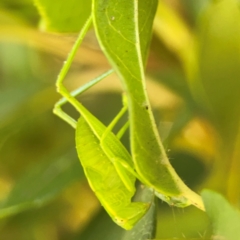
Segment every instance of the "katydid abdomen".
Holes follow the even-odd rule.
[[[137,221],[141,219],[149,207],[149,204],[140,202],[130,202],[135,192],[135,177],[127,172],[128,177],[131,182],[133,191],[131,191],[127,188],[118,174],[114,165],[102,148],[99,140],[83,117],[81,117],[77,123],[76,134],[76,146],[79,158],[91,188],[95,193],[102,205],[111,217],[117,224],[126,229],[131,229]]]

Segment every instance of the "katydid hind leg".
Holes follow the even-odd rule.
[[[137,173],[132,166],[131,166],[124,160],[120,158],[114,158],[115,165],[117,165],[119,169],[121,167],[123,169],[124,169],[136,178],[142,182],[144,181],[140,179],[142,178],[137,174]]]
[[[112,131],[114,127],[121,118],[124,115],[128,108],[127,102],[127,98],[126,98],[125,94],[122,94],[122,100],[123,106],[121,110],[119,112],[114,118],[110,124],[108,126],[102,136],[101,141],[102,142],[104,142],[105,139],[108,134]],[[126,123],[120,130],[117,135],[119,139],[120,139],[127,129],[129,125]]]
[[[132,183],[132,177],[130,176],[128,170],[127,172],[124,166],[123,168],[123,165],[119,162],[123,160],[116,160],[116,158],[114,159],[112,159],[114,166],[117,172],[117,173],[125,186],[130,192],[135,192],[135,187]]]
[[[123,135],[124,135],[126,131],[129,127],[129,122],[128,120],[118,132],[116,135],[118,139],[121,139]]]
[[[127,105],[125,95],[123,95],[123,107],[120,111],[107,128],[102,137],[100,140],[101,145],[107,155],[112,162],[119,176],[124,184],[128,190],[133,191],[135,191],[135,187],[132,184],[132,180],[130,176],[133,176],[141,181],[141,180],[140,176],[136,173],[133,167],[134,166],[129,163],[129,161],[132,162],[130,154],[129,157],[125,159],[124,157],[118,157],[112,153],[111,146],[109,149],[109,136],[112,132],[111,131],[116,124],[123,115],[127,110]],[[127,122],[120,130],[117,135],[117,139],[116,140],[120,138],[125,132],[129,126],[129,122]]]

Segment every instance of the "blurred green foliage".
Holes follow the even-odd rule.
[[[45,21],[45,26],[48,30],[70,32],[61,36],[51,33],[43,33],[38,30],[40,18],[32,0],[3,0],[0,4],[0,198],[0,239],[38,240],[71,239],[115,239],[122,234],[122,230],[113,224],[107,215],[101,210],[98,202],[88,186],[75,152],[74,131],[66,124],[52,114],[52,107],[59,97],[55,90],[55,79],[75,38],[71,33],[78,31],[87,16],[83,14],[74,28],[61,27],[61,17],[58,23],[48,25]],[[203,188],[210,188],[223,194],[229,202],[239,209],[240,187],[240,164],[239,103],[240,90],[239,71],[239,35],[240,13],[238,0],[223,0],[215,1],[205,0],[197,1],[183,0],[169,1],[160,1],[154,25],[154,34],[147,69],[148,78],[147,87],[161,136],[166,136],[164,143],[172,164],[185,182],[198,192]],[[212,232],[210,222],[206,214],[192,207],[183,210],[170,207],[159,201],[157,235],[156,239],[210,239]],[[73,89],[108,69],[109,65],[97,46],[94,34],[90,32],[83,44],[69,75],[69,86]],[[121,107],[120,87],[115,85],[118,81],[115,75],[82,96],[81,101],[98,117],[105,123],[108,124]],[[78,116],[71,107],[66,106],[66,110],[73,115]],[[87,7],[81,7],[79,14],[89,11]],[[128,147],[128,136],[124,136],[124,143]],[[89,1],[81,1],[81,4],[89,5]],[[222,201],[217,211],[221,211]]]
[[[213,232],[215,236],[224,236],[224,238],[234,240],[238,240],[240,237],[240,231],[239,227],[240,219],[240,213],[229,204],[221,195],[209,190],[203,190],[202,195],[205,205],[207,213],[212,222]]]

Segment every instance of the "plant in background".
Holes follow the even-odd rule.
[[[52,2],[45,0],[34,0],[42,17],[40,28],[56,32],[78,32],[83,29],[60,73],[57,83],[58,91],[64,97],[55,106],[54,112],[75,128],[77,151],[89,184],[106,211],[116,223],[126,229],[134,228],[127,232],[104,233],[102,239],[162,239],[164,235],[155,234],[155,226],[160,230],[163,217],[160,213],[156,223],[156,202],[153,198],[153,194],[173,207],[185,207],[193,205],[202,210],[206,210],[206,214],[202,212],[202,217],[208,215],[213,229],[207,233],[204,239],[214,238],[239,239],[240,234],[237,226],[240,221],[239,213],[216,193],[204,190],[202,197],[188,187],[172,166],[166,151],[167,147],[175,149],[181,146],[201,155],[204,163],[210,170],[208,155],[215,159],[210,175],[200,188],[211,188],[224,194],[238,208],[240,195],[238,186],[239,178],[239,109],[238,104],[240,91],[238,50],[240,37],[238,30],[240,23],[239,3],[235,0],[199,1],[197,9],[190,0],[180,1],[185,8],[199,10],[190,16],[198,20],[196,35],[174,9],[164,2],[138,0],[132,1],[97,0],[89,1],[62,1]],[[98,43],[120,80],[126,99],[122,110],[107,128],[74,97],[88,89],[108,75],[109,72],[93,80],[79,89],[69,93],[62,84],[80,44],[91,24],[91,18]],[[69,155],[58,162],[53,162],[53,166],[58,166],[61,173],[52,186],[44,173],[49,163],[37,168],[17,183],[1,206],[0,215],[3,218],[46,203],[53,198],[69,184],[83,174],[77,170],[76,161],[68,168],[62,168],[62,163],[66,163]],[[170,69],[165,76],[160,68],[150,72],[154,78],[161,79],[163,84],[185,100],[185,106],[176,115],[166,141],[162,142],[159,136],[156,119],[146,91],[145,70],[153,27],[154,34],[152,46],[156,46],[155,55],[167,53],[165,61]],[[214,136],[207,136],[206,144],[201,143],[199,148],[191,140],[197,136],[197,131],[187,140],[186,129],[194,120],[203,127],[206,121]],[[113,133],[113,128],[128,108],[130,139],[130,148],[131,156],[119,140],[126,130],[128,125],[124,125],[117,136]],[[61,110],[63,103],[71,103],[81,115],[78,122]],[[28,188],[26,182],[38,181],[42,178],[47,183],[38,190],[23,194],[22,190]],[[182,224],[189,225],[189,238],[193,229],[190,223],[199,217],[188,207],[183,214],[191,220]],[[135,182],[136,178],[145,186],[144,190],[138,189],[136,199],[131,199],[135,192]],[[94,239],[93,233],[87,231],[78,235],[82,239]],[[188,169],[189,162],[185,165],[180,163],[182,169]],[[92,157],[91,153],[99,152]],[[211,142],[216,142],[213,148]],[[219,214],[223,209],[225,214]],[[171,226],[166,220],[166,226]],[[162,49],[164,43],[166,50]],[[150,99],[152,94],[149,90]]]

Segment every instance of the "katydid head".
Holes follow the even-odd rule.
[[[113,221],[121,227],[127,230],[130,230],[145,214],[151,205],[148,203],[135,202],[130,205],[132,206],[126,206],[126,208],[122,209],[120,214],[118,215],[122,217],[113,217]]]

